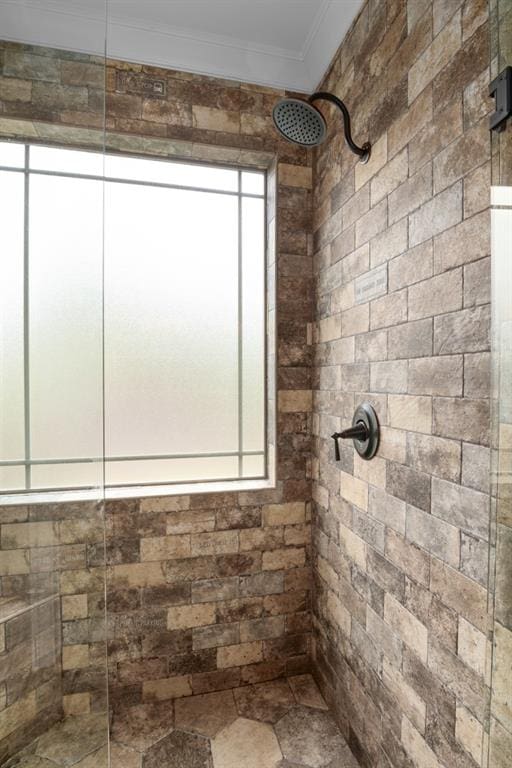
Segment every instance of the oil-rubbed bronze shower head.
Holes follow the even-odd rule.
[[[323,142],[327,134],[325,119],[319,110],[309,102],[293,98],[288,98],[280,101],[275,105],[273,112],[273,118],[276,128],[284,138],[294,143],[306,146],[317,146]]]
[[[365,163],[370,159],[371,145],[367,142],[361,147],[357,146],[352,139],[350,118],[348,110],[344,103],[335,95],[325,92],[316,92],[307,101],[293,98],[286,98],[279,101],[273,109],[273,120],[278,131],[285,139],[296,144],[309,147],[317,146],[325,140],[327,133],[327,128],[325,120],[321,112],[311,102],[318,100],[326,100],[336,105],[342,113],[344,125],[345,138],[350,150],[360,157],[360,162]]]

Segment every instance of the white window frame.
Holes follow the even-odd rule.
[[[19,491],[0,494],[0,505],[91,500],[101,496],[106,499],[131,498],[221,492],[231,492],[274,488],[276,484],[275,466],[276,458],[275,442],[276,426],[275,406],[277,399],[275,375],[270,375],[269,365],[275,366],[276,352],[275,329],[275,279],[270,280],[269,273],[275,274],[275,210],[271,211],[273,220],[269,226],[269,199],[275,200],[275,168],[273,172],[273,189],[270,185],[269,167],[256,167],[196,161],[190,157],[179,158],[123,151],[121,156],[202,165],[238,172],[238,189],[234,191],[115,178],[104,175],[99,176],[69,172],[30,169],[30,146],[53,146],[28,140],[22,141],[25,145],[25,163],[23,169],[0,165],[0,171],[17,172],[24,175],[26,191],[28,187],[30,175],[58,176],[119,183],[135,183],[151,187],[164,187],[237,196],[239,213],[238,244],[239,259],[238,288],[239,311],[241,312],[242,263],[241,252],[241,215],[243,198],[263,198],[265,210],[265,253],[264,316],[265,320],[264,339],[264,379],[265,383],[264,412],[264,446],[262,451],[242,451],[243,393],[241,359],[242,346],[241,319],[239,314],[238,375],[239,451],[210,454],[185,454],[183,458],[195,458],[215,456],[239,456],[239,468],[244,455],[264,455],[265,472],[262,476],[244,478],[240,476],[226,479],[108,486],[104,483],[100,486],[63,489],[30,489],[30,467],[39,464],[65,464],[127,460],[181,458],[183,455],[111,457],[35,460],[30,457],[30,399],[29,395],[30,365],[28,350],[27,328],[25,327],[24,367],[25,371],[25,457],[23,461],[0,461],[0,466],[25,466],[28,488]],[[264,173],[265,190],[262,195],[242,192],[242,172],[255,172]],[[25,192],[25,249],[24,280],[27,283],[28,198]],[[51,148],[72,149],[76,147],[59,144]],[[274,313],[274,322],[269,323],[269,311]],[[28,325],[25,308],[24,326]],[[105,153],[120,156],[118,152]],[[269,402],[275,405],[269,409]]]

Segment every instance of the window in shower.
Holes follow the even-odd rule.
[[[89,488],[97,485],[98,462],[103,463],[106,487],[157,486],[177,483],[266,477],[265,266],[265,173],[253,170],[0,142],[1,274],[0,480],[2,493]],[[98,365],[98,347],[104,364]]]

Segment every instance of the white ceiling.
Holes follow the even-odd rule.
[[[301,91],[310,92],[318,85],[331,59],[360,8],[362,0],[0,0],[0,38],[103,55],[106,40],[107,54],[111,57]]]

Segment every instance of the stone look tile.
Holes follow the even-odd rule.
[[[213,768],[211,756],[210,740],[198,735],[177,730],[162,739],[154,746],[147,750],[143,758],[142,764],[143,768],[162,768],[167,765],[171,765],[175,768]]]
[[[478,750],[483,696],[481,651],[486,624],[483,510],[478,500],[488,492],[489,215],[487,210],[490,169],[487,123],[487,8],[481,0],[387,1],[363,7],[322,88],[346,95],[353,108],[355,137],[373,142],[372,160],[359,165],[337,139],[320,146],[315,157],[276,138],[268,116],[279,91],[121,62],[109,62],[107,108],[114,148],[134,148],[133,135],[144,132],[147,151],[171,151],[220,162],[265,162],[260,149],[277,154],[280,216],[270,224],[279,241],[279,456],[277,489],[239,494],[210,494],[114,502],[106,505],[112,562],[109,599],[123,632],[112,644],[114,729],[120,731],[118,714],[132,710],[123,735],[145,749],[148,733],[165,742],[149,761],[160,766],[180,755],[178,766],[208,766],[209,753],[199,734],[173,735],[173,702],[140,705],[143,687],[168,695],[185,679],[195,693],[235,687],[243,680],[257,685],[286,671],[302,672],[309,629],[296,635],[297,627],[308,627],[310,561],[315,572],[315,675],[365,765],[465,765]],[[81,565],[60,573],[67,646],[65,711],[85,711],[98,706],[96,667],[81,667],[91,636],[98,637],[104,572],[93,544],[103,540],[99,511],[72,504],[9,511],[1,521],[30,527],[4,531],[25,548],[0,552],[0,576],[8,587],[24,580],[32,565],[42,570],[51,561],[67,568],[79,550],[51,548],[81,546]],[[5,113],[25,121],[32,109],[42,139],[56,140],[52,121],[84,127],[97,118],[101,62],[81,55],[60,58],[52,51],[9,44],[1,53],[0,91]],[[350,419],[357,400],[375,401],[382,427],[379,470],[362,472],[350,446],[343,446],[342,463],[334,466],[330,434]],[[396,397],[432,399],[432,430],[415,432],[413,417],[396,427]],[[367,304],[355,305],[354,281],[369,270],[387,264],[389,293]],[[36,712],[35,691],[3,712],[4,722],[29,723]],[[145,98],[140,87],[144,77],[166,80],[167,98]],[[368,65],[375,87],[359,92],[353,72]],[[314,478],[312,548],[304,535],[311,499],[310,477]],[[132,747],[121,745],[123,768],[141,768]],[[216,670],[219,649],[236,648],[221,661],[243,661],[243,666]],[[244,638],[252,648],[262,643],[264,663],[240,650]],[[423,665],[424,633],[408,615],[429,631],[429,665]],[[116,93],[118,76],[126,72],[136,85]],[[277,629],[287,634],[259,641],[255,632]],[[373,686],[376,648],[381,655],[382,677]],[[6,645],[24,632],[21,622],[5,636]],[[432,714],[436,711],[450,724],[450,739]],[[345,766],[343,750],[325,764]],[[168,631],[164,623],[168,611],[179,626]],[[90,664],[98,663],[96,641],[89,648]],[[454,530],[460,535],[460,562],[457,567]],[[150,630],[150,635],[132,637],[136,627]],[[49,521],[59,519],[57,542]],[[304,763],[284,756],[289,765]]]
[[[25,755],[19,755],[13,760],[11,760],[6,764],[7,768],[55,768],[56,763],[37,756],[38,755],[29,754]],[[101,763],[98,768],[103,768]],[[105,764],[105,768],[107,768],[106,762]]]
[[[311,675],[298,675],[288,679],[288,681],[298,704],[309,707],[328,710],[328,707]]]
[[[221,731],[211,744],[214,768],[255,768],[265,766],[269,768],[276,768],[282,758],[282,754],[273,728],[267,724],[243,718],[239,718],[230,725]]]
[[[278,680],[258,685],[243,687],[235,690],[234,694],[239,717],[271,723],[277,722],[294,704],[294,697],[287,680]]]
[[[275,728],[284,757],[292,763],[298,763],[315,768],[326,766],[341,753],[348,749],[332,717],[329,713],[316,709],[311,709],[304,707],[298,707],[293,709],[276,724]]]
[[[107,720],[106,715],[100,714],[82,715],[77,718],[68,718],[38,739],[35,755],[52,761],[65,768],[74,764],[91,753],[95,752],[106,744],[107,736]]]
[[[161,703],[148,703],[119,710],[114,716],[111,728],[112,739],[119,744],[130,747],[139,751],[144,751],[157,742],[173,730],[173,706],[168,702]]]
[[[175,720],[176,728],[186,731],[192,731],[214,739],[218,732],[234,721],[238,716],[232,691],[221,691],[217,693],[208,693],[201,696],[193,696],[187,699],[180,699],[175,702]]]
[[[111,768],[141,768],[142,759],[142,755],[134,750],[132,750],[127,747],[111,742],[110,748],[111,760]]]
[[[430,200],[409,216],[410,232],[410,247],[415,246],[457,224],[462,220],[462,185],[457,183]]]

